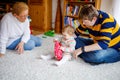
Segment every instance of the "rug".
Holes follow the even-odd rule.
[[[41,47],[37,47],[30,51],[25,51],[24,54],[19,55],[17,52],[11,50],[7,50],[7,51],[4,57],[0,58],[0,80],[120,80],[120,62],[112,63],[108,64],[92,65],[89,64],[85,62],[81,59],[80,58],[76,60],[74,59],[66,63],[65,64],[58,67],[52,64],[57,60],[52,59],[52,60],[45,61],[47,60],[41,60],[40,57],[41,54],[53,54],[54,50],[53,50],[54,48],[53,39],[60,36],[61,35],[56,35],[53,37],[49,37],[47,36],[45,37],[44,38],[42,34],[41,35],[37,35],[42,39],[42,45]]]

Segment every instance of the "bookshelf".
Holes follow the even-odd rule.
[[[81,7],[82,7],[82,5],[90,4],[94,5],[97,9],[100,9],[100,6],[101,0],[64,0],[63,12],[62,19],[62,28],[67,25],[69,24],[70,25],[74,27],[75,28],[79,26],[80,24],[79,23],[79,19],[78,19]]]

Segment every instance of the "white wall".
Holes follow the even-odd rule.
[[[58,0],[52,0],[52,28],[56,27],[55,26],[55,22],[56,14],[57,4]],[[64,0],[60,0],[61,2],[61,9],[63,9],[63,4]]]
[[[112,14],[112,5],[111,7],[112,3],[112,0],[101,0],[101,5],[100,9],[108,13]]]
[[[101,8],[100,9],[106,12],[111,14],[111,16],[112,14],[114,18],[115,16],[115,18],[120,25],[120,0],[101,0]]]
[[[101,0],[101,5],[100,9],[108,13],[109,13],[114,16],[118,23],[120,24],[120,0]],[[57,6],[57,1],[59,0],[52,0],[52,26],[54,29],[55,25],[56,12]],[[61,6],[63,9],[63,4],[64,0],[61,0]]]
[[[59,0],[52,0],[52,28],[54,28],[55,24],[56,11],[57,7],[57,1]]]
[[[119,24],[120,24],[120,0],[113,0],[113,11],[112,9],[113,13],[114,18],[115,17]]]

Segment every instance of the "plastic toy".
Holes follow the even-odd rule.
[[[55,35],[55,34],[54,30],[50,30],[46,32],[43,34],[47,36],[54,37]]]
[[[63,51],[60,49],[61,45],[59,41],[55,41],[54,51],[55,57],[58,61],[62,59],[63,55]]]

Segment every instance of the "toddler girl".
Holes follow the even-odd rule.
[[[63,28],[62,32],[62,36],[59,40],[57,39],[54,40],[54,42],[59,41],[61,45],[60,50],[62,50],[62,58],[55,62],[55,65],[59,66],[69,60],[71,60],[72,56],[72,53],[75,49],[76,41],[75,43],[74,36],[74,28],[70,26],[67,26]],[[41,55],[41,58],[45,60],[51,59],[56,57],[55,56],[55,55],[50,54],[46,56],[45,55]]]

